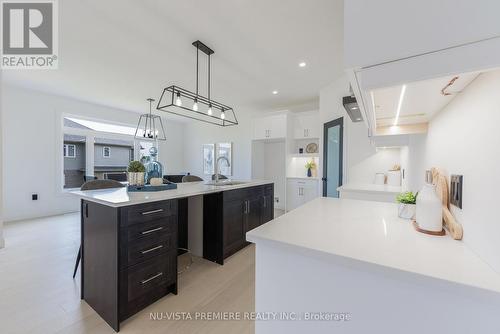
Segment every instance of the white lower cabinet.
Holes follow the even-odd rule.
[[[310,201],[315,198],[319,197],[318,179],[313,179],[287,178],[287,211],[292,210]]]

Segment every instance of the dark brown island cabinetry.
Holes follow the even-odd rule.
[[[81,289],[81,296],[115,331],[119,331],[121,322],[169,293],[177,294],[177,256],[180,249],[187,248],[188,222],[189,211],[187,197],[116,207],[83,199],[81,203],[81,242],[82,246]],[[225,258],[233,254],[248,244],[245,239],[246,232],[273,219],[273,203],[274,191],[273,184],[263,185],[205,194],[203,196],[203,258],[222,264]]]
[[[115,331],[119,331],[119,323],[170,292],[177,293],[177,199],[116,208],[88,201],[82,199],[82,283],[81,298],[85,300]]]
[[[265,185],[231,190],[219,193],[210,194],[204,196],[204,229],[203,248],[204,258],[222,264],[226,258],[249,244],[246,240],[245,233],[273,219],[274,213],[274,188],[273,184],[267,184]]]

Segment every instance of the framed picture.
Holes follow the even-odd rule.
[[[203,147],[203,171],[205,175],[210,175],[214,174],[214,167],[215,159],[214,155],[215,149],[214,150],[215,146],[214,144],[204,144]]]
[[[220,174],[227,176],[232,176],[232,143],[220,143],[216,144],[203,144],[203,171],[205,175],[211,175],[215,174],[215,164],[217,158],[222,156],[228,159],[229,163],[229,167],[225,161],[220,161]],[[217,147],[217,152],[215,151]]]
[[[227,158],[229,162],[229,166],[223,161],[220,162],[220,174],[224,175],[225,176],[232,176],[232,164],[233,166],[232,157],[232,143],[220,143],[216,146],[218,146],[218,153],[217,158],[220,157],[225,157]]]

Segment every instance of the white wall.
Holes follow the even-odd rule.
[[[65,113],[136,126],[139,115],[135,113],[91,104],[75,100],[10,86],[4,85],[2,98],[3,120],[3,130],[2,143],[4,155],[2,170],[4,181],[3,193],[4,197],[4,220],[9,221],[51,215],[79,210],[78,199],[62,192],[59,186],[62,175],[62,158],[60,154],[60,146],[62,142],[61,121],[61,114]],[[178,123],[166,122],[167,142],[160,145],[159,150],[160,160],[166,167],[166,172],[178,172],[183,169],[183,150],[181,140],[184,126]],[[31,201],[31,193],[39,193],[39,201]]]
[[[251,160],[252,152],[251,141],[253,134],[253,123],[252,118],[254,114],[252,111],[243,109],[235,110],[237,114],[239,125],[226,127],[220,127],[215,125],[197,122],[186,123],[184,130],[183,143],[185,170],[190,173],[210,180],[211,175],[203,175],[203,162],[202,145],[212,143],[233,142],[233,174],[232,178],[239,179],[250,179],[252,166]]]
[[[500,70],[482,74],[473,82],[430,122],[425,149],[426,167],[438,167],[450,174],[463,174],[463,210],[452,206],[452,212],[464,228],[464,242],[468,243],[480,256],[498,271],[500,271],[500,227],[497,208],[498,190],[500,186],[500,176],[498,172],[500,163],[499,145],[500,141],[500,133],[498,125],[500,120]]]
[[[386,173],[396,164],[401,165],[401,154],[399,148],[378,148],[374,153],[370,152],[365,158],[349,166],[349,183],[364,184],[369,184],[374,183],[375,173]]]

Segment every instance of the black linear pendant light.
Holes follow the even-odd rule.
[[[211,80],[210,82],[211,67],[210,58],[214,51],[198,40],[191,44],[196,47],[196,93],[174,85],[164,88],[156,109],[169,113],[221,126],[230,126],[239,124],[232,108],[211,99]],[[198,82],[199,74],[199,50],[208,55],[208,97],[201,96],[199,93],[199,86]]]

